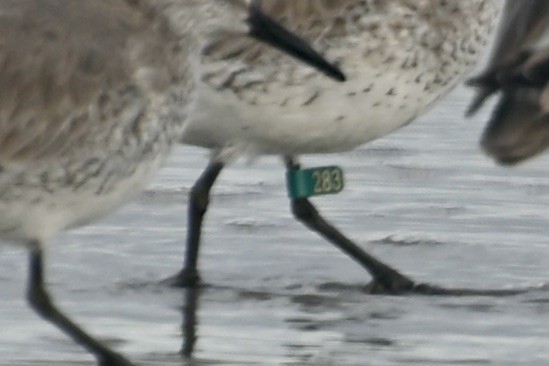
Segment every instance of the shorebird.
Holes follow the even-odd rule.
[[[477,61],[490,40],[497,25],[503,2],[499,0],[448,1],[444,0],[336,0],[262,0],[262,7],[271,16],[309,41],[330,60],[334,60],[347,76],[346,83],[335,85],[296,64],[272,55],[270,51],[260,52],[248,42],[226,39],[222,42],[202,43],[202,74],[199,81],[197,103],[184,130],[183,143],[211,149],[212,157],[206,169],[191,189],[189,201],[188,229],[183,270],[168,280],[175,286],[187,287],[199,285],[198,257],[202,222],[209,203],[210,190],[223,168],[240,156],[279,155],[284,159],[289,177],[301,174],[297,156],[304,154],[344,152],[385,135],[411,122],[454,86]],[[371,290],[377,292],[439,292],[443,289],[417,283],[370,255],[322,218],[307,198],[293,196],[290,201],[294,216],[350,256],[368,271],[373,278]],[[332,170],[325,186],[341,187],[340,171]]]
[[[468,84],[480,88],[468,114],[476,112],[493,93],[500,92],[499,101],[481,139],[481,144],[485,152],[502,164],[510,165],[518,163],[539,154],[549,147],[549,2],[544,0],[525,0],[521,1],[508,1],[503,16],[504,21],[500,30],[491,60],[483,73],[478,77],[471,80]]]
[[[262,13],[256,3],[232,1],[124,0],[51,0],[3,0],[0,6],[0,238],[26,246],[30,252],[29,278],[27,295],[30,304],[42,317],[51,322],[94,355],[101,366],[130,366],[130,362],[87,333],[56,307],[46,289],[44,277],[44,244],[62,230],[87,223],[110,212],[136,194],[159,167],[173,145],[180,141],[189,110],[195,100],[198,57],[195,27],[205,18],[214,17],[209,34],[201,33],[200,38],[219,40],[229,34],[234,39],[262,40],[322,69],[336,79],[344,78],[340,71],[328,63],[305,42],[286,31]]]

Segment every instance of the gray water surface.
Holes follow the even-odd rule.
[[[461,117],[471,94],[460,88],[414,124],[392,135],[345,154],[304,157],[305,166],[338,164],[346,171],[347,187],[341,194],[313,199],[323,213],[361,246],[418,280],[448,287],[507,289],[531,289],[524,294],[508,297],[433,297],[411,296],[397,297],[366,295],[361,289],[370,279],[358,265],[292,219],[285,190],[283,166],[277,158],[261,158],[250,166],[240,163],[226,170],[215,187],[210,211],[207,216],[200,264],[204,281],[209,285],[199,293],[194,358],[185,360],[178,355],[184,339],[182,328],[185,291],[164,288],[157,282],[180,269],[185,234],[187,193],[207,162],[208,152],[194,148],[179,148],[145,193],[137,200],[101,222],[66,233],[54,242],[48,254],[48,283],[59,305],[80,323],[140,365],[388,365],[514,365],[549,365],[549,245],[549,180],[548,155],[514,169],[499,168],[480,152],[477,143],[486,115],[468,121]],[[0,366],[93,365],[93,358],[30,310],[24,300],[28,254],[21,249],[2,246],[0,250]]]

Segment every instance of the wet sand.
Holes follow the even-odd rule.
[[[460,88],[423,118],[399,132],[347,154],[304,157],[305,166],[340,164],[346,172],[347,186],[341,194],[313,199],[323,213],[346,233],[370,251],[417,280],[443,286],[482,289],[530,289],[515,296],[415,297],[370,296],[362,291],[370,278],[359,266],[292,219],[285,190],[283,165],[275,158],[262,158],[250,166],[241,163],[224,171],[216,187],[206,222],[200,267],[207,286],[198,293],[193,358],[183,360],[178,353],[185,341],[183,310],[188,299],[187,292],[163,287],[157,282],[179,270],[183,252],[188,191],[205,166],[208,152],[192,148],[180,148],[141,198],[101,222],[66,233],[53,244],[49,256],[49,285],[61,307],[88,328],[140,365],[359,365],[458,365],[549,365],[549,242],[549,188],[548,155],[513,170],[497,167],[479,151],[477,144],[486,114],[469,121],[462,118],[470,93]],[[24,299],[27,257],[23,249],[2,247],[0,254],[0,366],[93,365],[93,359],[30,310]]]

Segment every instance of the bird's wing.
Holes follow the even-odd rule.
[[[114,0],[103,0],[99,3],[93,0],[1,0],[0,5],[0,163],[32,159],[36,160],[50,158],[78,144],[83,136],[92,135],[102,127],[97,119],[91,118],[90,114],[105,92],[122,89],[131,84],[135,78],[135,68],[131,66],[132,60],[144,52],[131,46],[136,37],[143,37],[139,44],[146,43],[149,32],[145,32],[149,21],[143,14],[130,7],[126,2]],[[159,40],[150,39],[149,44]]]

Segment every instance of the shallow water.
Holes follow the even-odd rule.
[[[366,249],[418,280],[448,287],[511,289],[532,288],[524,294],[507,297],[427,297],[415,296],[395,297],[366,295],[361,289],[370,279],[360,267],[292,219],[285,190],[283,166],[276,158],[262,158],[250,166],[241,163],[224,171],[216,187],[207,220],[200,263],[207,287],[199,293],[194,358],[184,360],[178,355],[185,338],[182,329],[185,292],[159,286],[158,281],[178,271],[182,258],[186,216],[187,192],[208,161],[205,150],[181,147],[140,199],[99,223],[63,234],[49,250],[48,285],[61,307],[79,322],[140,365],[473,365],[549,365],[549,245],[549,180],[548,155],[513,170],[497,167],[479,151],[477,143],[486,115],[467,122],[462,117],[470,93],[460,88],[412,126],[347,154],[305,157],[306,166],[338,164],[346,170],[347,188],[342,194],[313,199],[325,215]],[[27,257],[22,249],[5,247],[0,248],[0,366],[29,365],[93,365],[93,359],[50,325],[38,318],[24,302]]]

